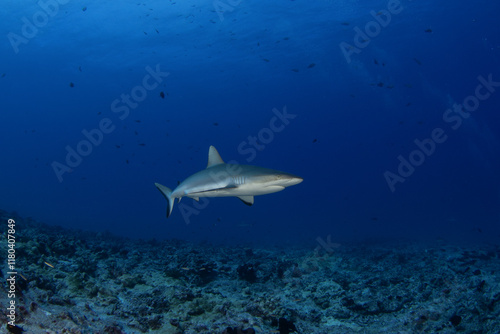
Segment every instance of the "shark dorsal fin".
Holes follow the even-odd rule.
[[[209,151],[208,157],[208,161],[207,168],[220,164],[223,164],[224,162],[220,156],[218,152],[214,146],[210,146]]]

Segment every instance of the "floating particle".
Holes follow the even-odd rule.
[[[408,107],[412,105],[411,101],[410,103],[409,101],[406,105],[406,107]]]
[[[313,139],[312,143],[316,143],[317,141],[316,137],[315,139]]]
[[[82,69],[80,65],[78,68],[78,69],[81,73],[82,71]]]
[[[115,145],[116,148],[121,148],[121,146],[119,145]]]
[[[140,120],[135,120],[136,123],[140,123],[142,121]]]
[[[387,85],[387,88],[390,89],[394,88],[394,85]]]
[[[383,87],[384,85],[384,83],[382,82],[380,82],[376,85],[379,87]]]
[[[133,134],[138,135],[138,132],[136,131],[133,132],[135,133]]]
[[[159,33],[159,32],[156,28],[155,30],[157,33],[158,35]]]
[[[85,12],[87,9],[87,7],[85,6],[82,8],[83,9],[81,10]]]
[[[97,114],[97,115],[101,115],[101,114],[100,110]]]
[[[145,146],[147,144],[143,143],[140,143],[137,145],[141,146]]]
[[[315,67],[316,64],[314,63],[312,63],[308,65],[308,68],[312,68]]]
[[[377,65],[379,64],[377,60],[378,59],[374,59],[374,64]]]
[[[44,263],[48,266],[52,268],[54,268],[54,266],[53,265],[49,263],[44,261]]]
[[[267,62],[271,61],[269,59],[265,58],[263,58],[263,61]]]
[[[72,89],[74,87],[74,83],[72,82],[70,82],[69,85]]]
[[[144,34],[147,35],[148,35],[147,32],[143,31]]]
[[[3,73],[1,76],[2,78],[6,76],[6,73]]]
[[[214,126],[218,126],[220,124],[216,122],[213,123]]]
[[[299,72],[299,69],[291,69],[291,71],[295,72]]]
[[[160,92],[160,96],[163,100],[165,97],[165,95],[163,91]]]
[[[421,60],[420,62],[417,58],[413,58],[414,60],[418,65],[422,65]]]
[[[284,37],[283,40],[289,40],[289,37]]]
[[[127,164],[129,164],[129,160],[127,158],[126,163]]]
[[[425,33],[432,33],[433,32],[432,29],[429,28],[423,31],[427,32]]]
[[[348,22],[341,22],[341,25],[345,26],[349,26],[351,24]]]

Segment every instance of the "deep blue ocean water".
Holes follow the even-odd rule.
[[[498,21],[500,3],[493,1],[302,1],[95,1],[45,0],[39,1],[2,1],[0,57],[0,208],[55,225],[112,233],[135,238],[174,238],[234,243],[305,243],[316,247],[318,238],[340,242],[370,238],[449,238],[498,242],[500,235],[500,32]],[[177,202],[168,221],[165,216],[167,202],[154,186],[155,181],[174,188],[178,182],[206,167],[209,145],[215,145],[223,159],[285,171],[304,177],[304,182],[277,193],[256,197],[252,208],[233,198],[216,198],[196,207],[192,199],[184,198],[179,202],[193,214],[181,213]]]

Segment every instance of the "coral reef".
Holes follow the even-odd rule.
[[[315,246],[287,248],[269,247],[241,248],[196,244],[175,240],[155,241],[119,239],[108,233],[85,232],[63,229],[0,211],[0,221],[15,217],[18,229],[24,234],[16,243],[18,275],[16,281],[16,325],[30,333],[216,333],[370,333],[388,332],[393,333],[495,333],[500,327],[500,273],[498,266],[500,247],[493,245],[452,245],[440,240],[431,243],[403,242],[368,242],[342,245],[333,252],[315,251]],[[5,292],[0,297],[0,305],[4,310],[9,301]],[[2,312],[0,319],[6,328],[7,317]],[[5,280],[1,288],[7,292]]]

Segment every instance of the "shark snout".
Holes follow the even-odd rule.
[[[280,175],[279,174],[280,181],[279,183],[284,186],[287,187],[295,185],[301,183],[303,180],[304,179],[300,177],[295,175],[285,173]]]

